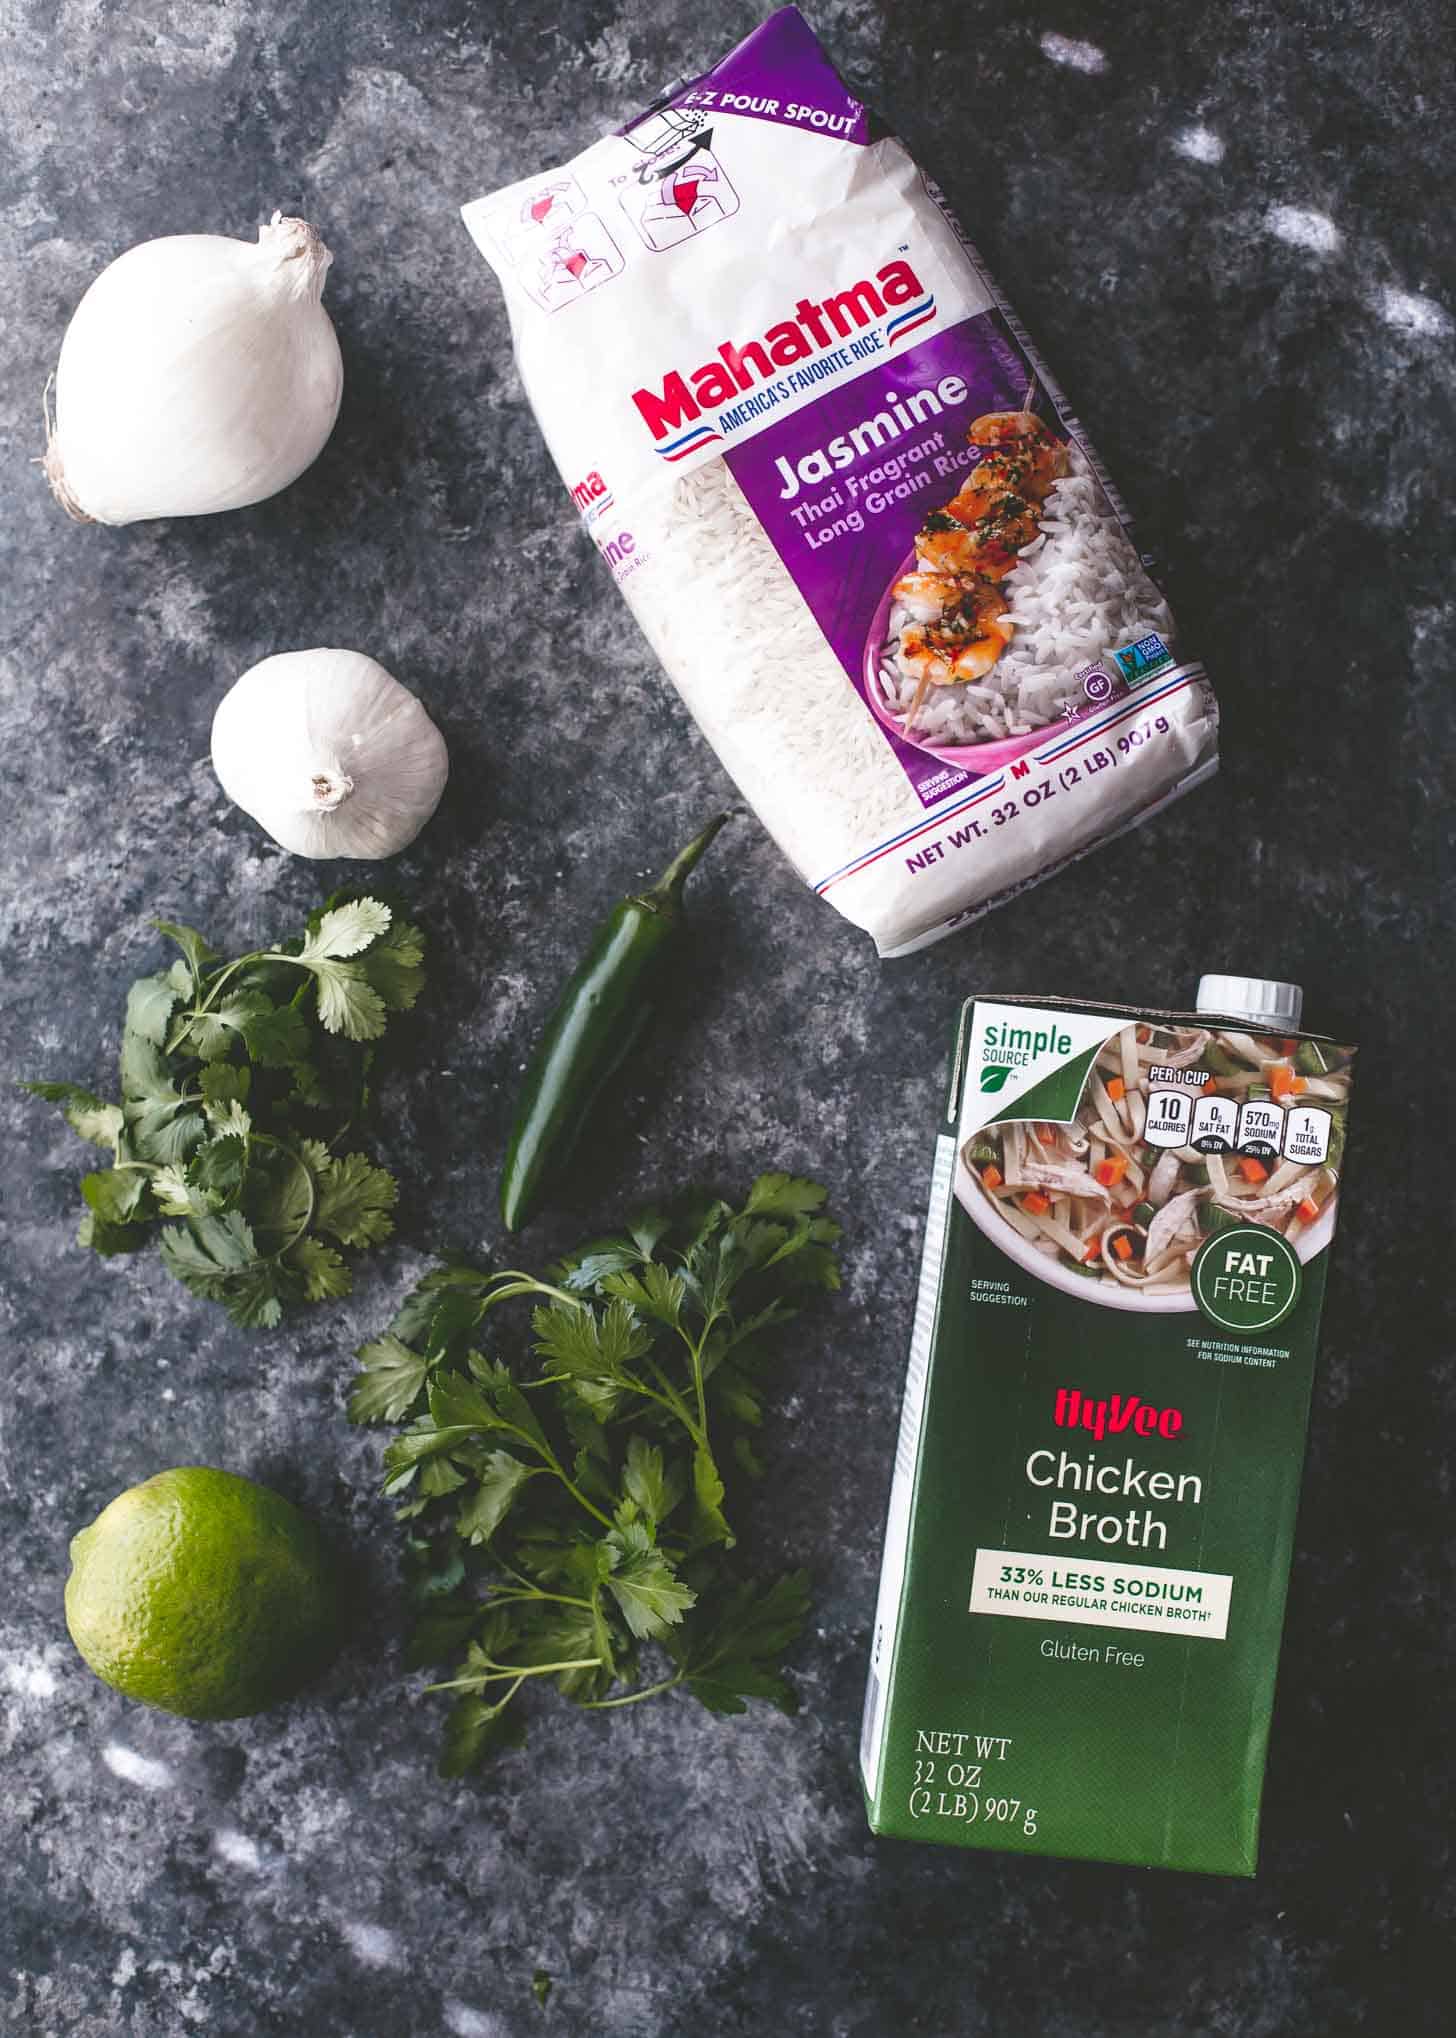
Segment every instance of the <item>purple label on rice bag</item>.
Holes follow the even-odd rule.
[[[673,109],[687,109],[709,117],[716,111],[797,128],[864,145],[888,132],[844,85],[802,14],[794,7],[784,7],[772,15],[710,71],[673,86],[641,118],[620,132],[636,143],[647,123],[670,121]]]
[[[982,453],[967,441],[972,422],[991,413],[1020,411],[1028,395],[1031,372],[998,312],[985,312],[898,353],[896,341],[917,322],[914,307],[876,336],[885,354],[856,379],[828,391],[819,401],[726,452],[725,459],[851,680],[870,710],[923,804],[930,807],[1004,760],[1005,742],[906,742],[898,732],[906,717],[886,691],[892,586],[915,566],[915,537],[930,516],[956,497]]]

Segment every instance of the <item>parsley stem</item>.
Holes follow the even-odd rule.
[[[525,1294],[542,1294],[582,1310],[589,1307],[583,1298],[519,1270],[504,1270],[491,1277],[482,1302],[482,1311],[500,1302]]]
[[[538,1440],[512,1425],[502,1425],[522,1437],[538,1455],[542,1456],[545,1466],[556,1475],[578,1503],[599,1522],[609,1529],[613,1526],[612,1518],[595,1505],[568,1476],[551,1447],[542,1440]]]
[[[682,1682],[682,1672],[672,1677],[634,1692],[606,1700],[582,1702],[581,1709],[610,1709],[632,1704],[664,1693],[677,1687]]]
[[[592,1611],[592,1602],[588,1599],[556,1594],[532,1587],[522,1591],[506,1593],[492,1593],[486,1603],[489,1608],[515,1603],[542,1601],[578,1607]]]
[[[498,1664],[488,1657],[489,1671],[427,1686],[425,1690],[429,1692],[468,1689],[481,1689],[490,1683],[514,1678],[521,1682],[527,1677],[559,1673],[581,1669],[594,1669],[603,1667],[600,1656],[587,1659],[577,1659],[531,1666],[511,1666]]]
[[[701,1427],[695,1425],[689,1410],[672,1386],[659,1364],[654,1360],[649,1360],[652,1372],[663,1391],[658,1395],[643,1387],[638,1390],[651,1399],[661,1402],[672,1410],[696,1442],[706,1446],[707,1438],[705,1416]]]
[[[609,1529],[614,1526],[612,1518],[595,1505],[568,1476],[553,1456],[552,1467],[567,1489],[580,1505],[598,1521]]]

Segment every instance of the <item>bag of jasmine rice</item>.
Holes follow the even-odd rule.
[[[570,162],[466,205],[465,224],[504,286],[522,380],[576,507],[659,657],[715,751],[803,878],[891,955],[918,949],[1167,804],[1217,769],[1217,706],[1203,668],[1182,643],[1108,476],[1011,310],[907,153],[845,89],[798,10],[783,8],[718,65]]]

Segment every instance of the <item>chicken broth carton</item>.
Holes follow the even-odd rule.
[[[1256,1867],[1260,1798],[1328,1253],[1337,1216],[1354,1050],[1301,1030],[1298,988],[1255,978],[1206,977],[1192,1015],[1023,998],[971,999],[962,1010],[939,1137],[874,1631],[860,1755],[871,1826],[880,1834],[964,1846],[1252,1876]]]

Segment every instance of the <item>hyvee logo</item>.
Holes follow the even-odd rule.
[[[992,1024],[985,1027],[982,1037],[983,1065],[978,1079],[981,1092],[994,1094],[1002,1090],[1015,1070],[1031,1066],[1043,1054],[1064,1057],[1072,1053],[1074,1044],[1070,1034],[1056,1029],[1040,1029]]]
[[[1143,1402],[1139,1396],[1115,1394],[1108,1399],[1094,1398],[1076,1389],[1058,1388],[1053,1409],[1053,1421],[1060,1427],[1082,1427],[1098,1440],[1130,1430],[1140,1436],[1159,1435],[1169,1440],[1181,1433],[1183,1422],[1181,1411],[1175,1408],[1160,1408]]]
[[[671,370],[658,390],[637,389],[631,398],[656,441],[698,420],[704,410],[715,410],[749,390],[755,381],[769,381],[780,371],[825,352],[885,315],[887,309],[907,305],[925,294],[909,262],[898,259],[883,265],[872,278],[864,278],[818,302],[801,296],[791,316],[774,324],[760,337],[740,344],[725,340],[718,345],[715,356],[687,373]]]

